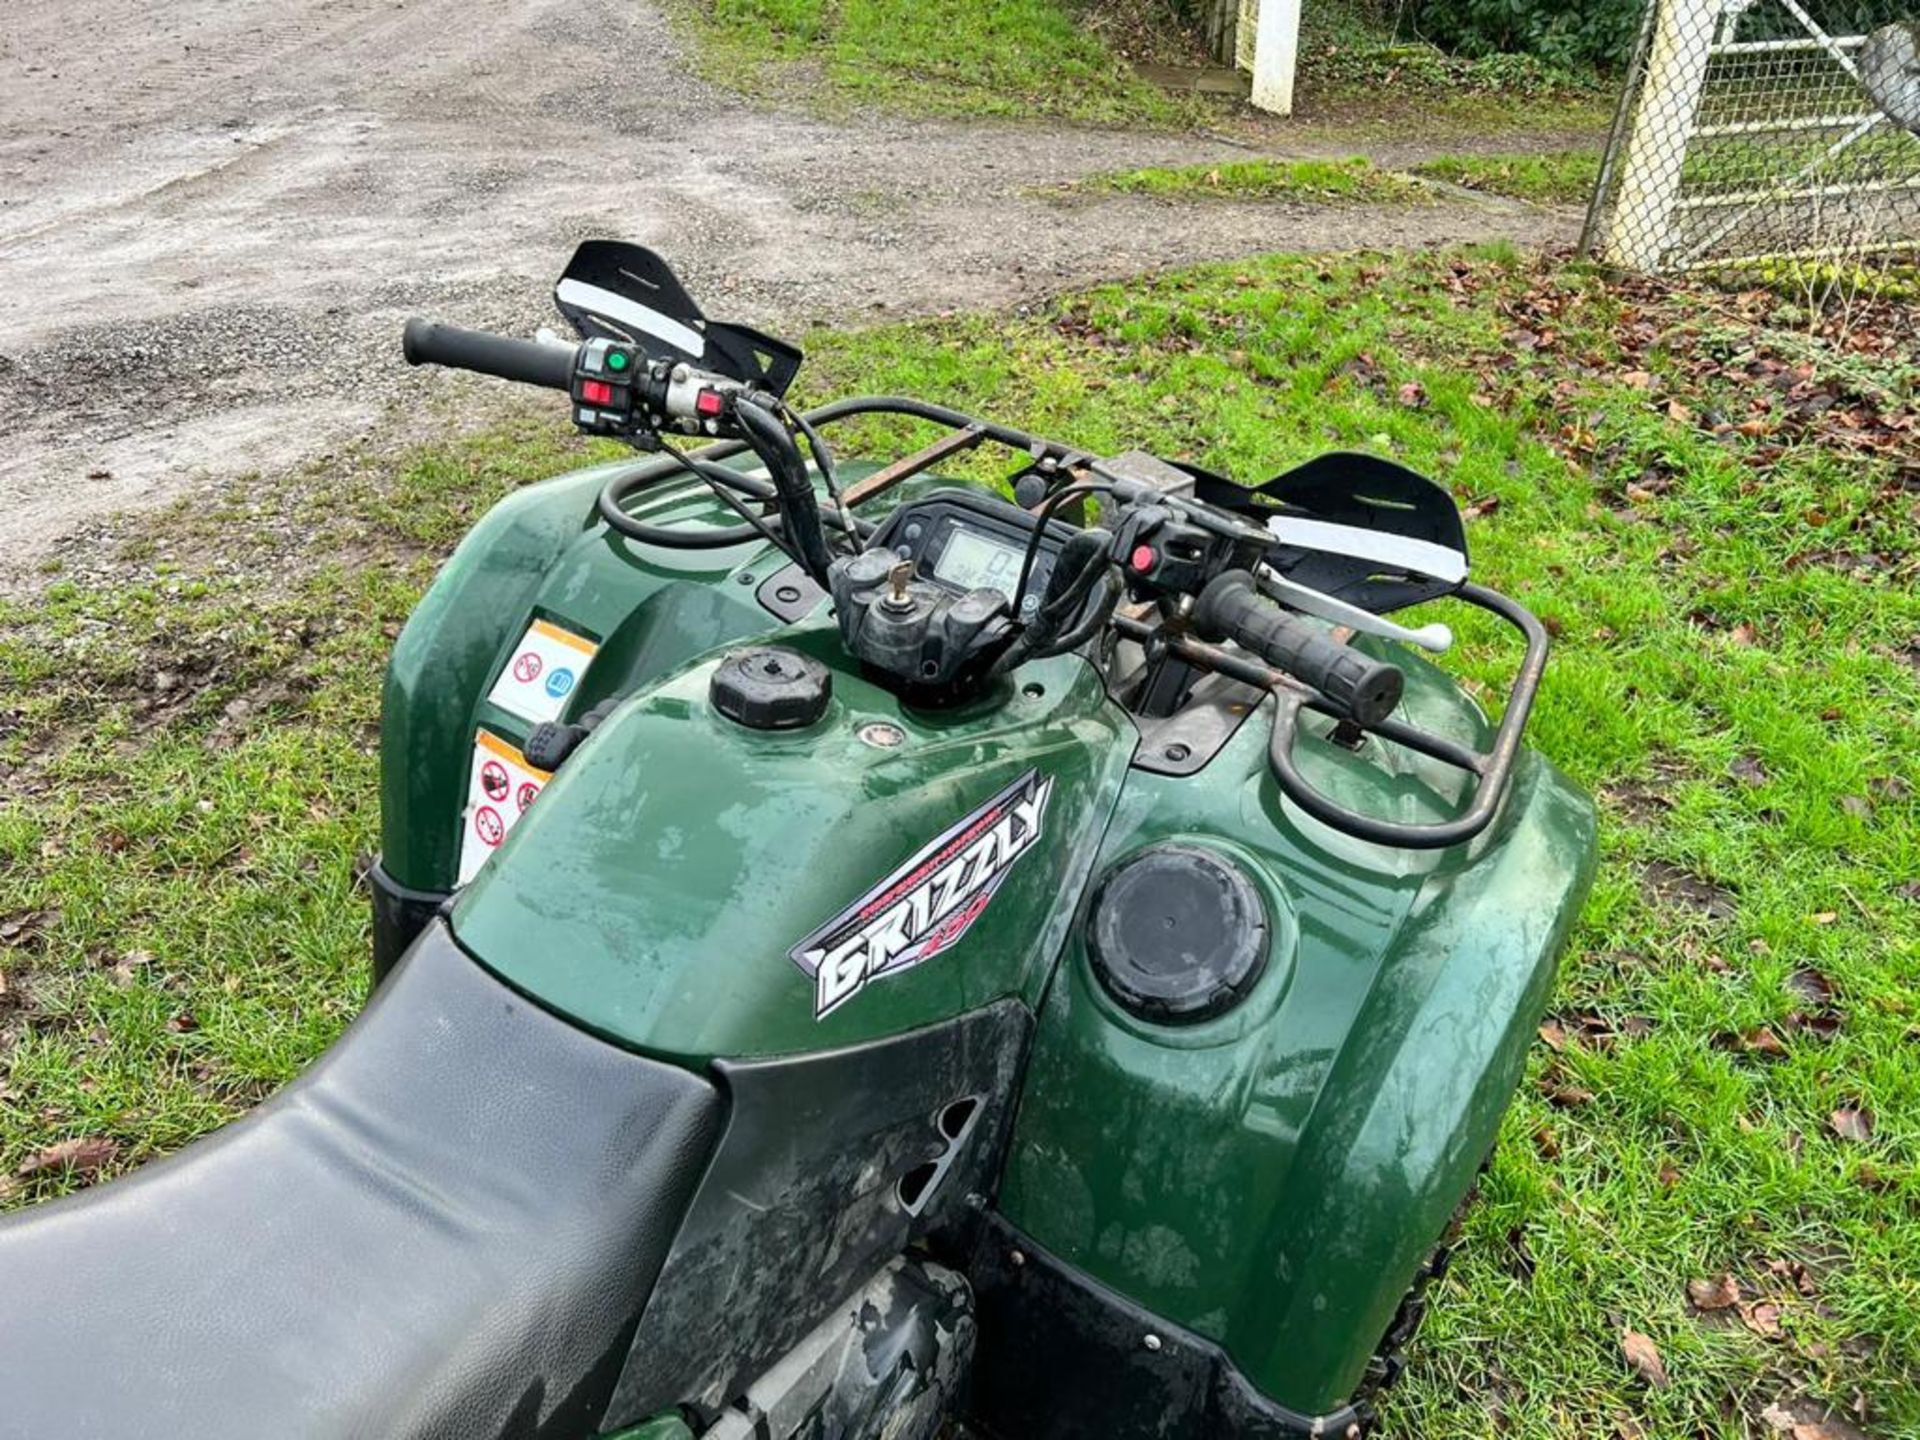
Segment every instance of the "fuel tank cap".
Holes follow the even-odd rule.
[[[718,712],[744,727],[765,730],[790,730],[812,725],[824,714],[831,696],[831,672],[819,662],[788,647],[764,646],[732,652],[717,667],[710,684],[710,701]]]
[[[1267,965],[1270,925],[1262,895],[1246,874],[1226,857],[1197,845],[1163,844],[1139,852],[1111,870],[1100,883],[1087,926],[1092,967],[1106,991],[1131,1014],[1162,1024],[1193,1024],[1225,1013],[1249,993]]]

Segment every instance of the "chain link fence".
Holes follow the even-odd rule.
[[[1693,274],[1735,284],[1795,287],[1810,298],[1920,285],[1920,26],[1869,6],[1782,0],[1652,0],[1632,60],[1581,242],[1583,252],[1624,267],[1656,274]]]

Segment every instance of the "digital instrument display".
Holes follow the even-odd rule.
[[[936,578],[964,589],[987,588],[997,590],[1011,600],[1018,581],[1024,555],[1022,547],[996,540],[966,528],[956,527],[934,565],[933,573]]]

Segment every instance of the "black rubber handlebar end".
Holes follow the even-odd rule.
[[[407,319],[403,332],[403,357],[410,366],[429,363],[424,353],[430,342],[430,337],[435,327],[433,323],[417,317]]]
[[[578,347],[516,339],[415,318],[408,320],[403,329],[403,355],[410,365],[433,364],[493,376],[505,380],[559,390],[569,390]]]
[[[1404,673],[1396,666],[1382,662],[1369,662],[1369,669],[1357,681],[1345,704],[1355,720],[1365,725],[1376,725],[1385,720],[1397,709],[1404,693]]]

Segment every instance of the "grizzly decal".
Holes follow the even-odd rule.
[[[852,904],[793,948],[789,957],[816,982],[815,1016],[821,1019],[858,995],[870,982],[916,967],[958,942],[985,909],[1015,862],[1038,842],[1054,780],[1035,769],[937,837]]]

